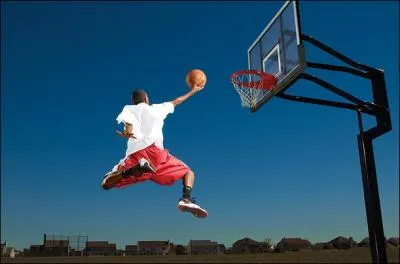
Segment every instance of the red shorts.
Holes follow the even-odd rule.
[[[158,148],[153,143],[153,145],[132,154],[127,157],[122,164],[118,166],[118,170],[122,170],[130,168],[137,164],[140,159],[144,158],[149,161],[151,165],[157,171],[154,173],[145,173],[140,176],[130,177],[124,179],[119,183],[114,186],[117,187],[122,187],[127,185],[134,184],[150,180],[158,184],[163,185],[172,185],[178,180],[184,177],[190,170],[188,166],[181,161],[170,154],[167,150]]]

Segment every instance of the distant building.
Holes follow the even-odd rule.
[[[43,251],[43,245],[31,245],[29,249],[29,256],[41,256]]]
[[[399,247],[399,237],[394,237],[392,238],[391,238],[387,241],[389,245],[396,247]]]
[[[62,239],[56,240],[51,239],[47,239],[46,235],[44,235],[44,241],[42,249],[42,255],[51,256],[68,256],[70,247],[69,246],[69,240]]]
[[[29,256],[30,254],[29,249],[28,248],[24,248],[23,251],[22,255],[25,256]]]
[[[323,242],[323,249],[326,250],[331,250],[335,249],[335,245],[334,247],[333,243],[329,242],[325,242],[324,244]]]
[[[357,246],[357,243],[350,237],[351,238],[346,238],[342,236],[340,236],[328,242],[330,244],[336,249],[348,249],[353,248]]]
[[[176,245],[174,243],[170,242],[169,243],[169,250],[168,255],[176,255],[176,253],[175,249]]]
[[[311,249],[312,244],[311,243],[310,241],[304,239],[298,238],[283,238],[277,245],[276,247],[276,251],[280,252],[291,251],[297,251],[307,249]]]
[[[111,244],[106,241],[86,241],[86,246],[84,250],[84,255],[89,256],[115,256],[117,252],[116,245],[117,244],[111,243]]]
[[[6,251],[7,245],[6,240],[5,242],[0,244],[1,248],[1,256],[4,256]]]
[[[394,238],[385,239],[385,245],[387,246],[394,247],[398,247],[399,245],[399,237],[392,237]],[[359,247],[370,247],[370,242],[369,237],[366,237],[356,245]]]
[[[244,253],[261,253],[268,252],[270,249],[270,245],[268,245],[268,243],[263,242],[259,242],[250,238],[247,238],[247,237],[237,241],[234,243],[229,251],[229,253],[237,254]]]
[[[137,249],[138,255],[166,255],[170,254],[172,244],[168,241],[138,241],[138,251]]]
[[[214,241],[208,240],[190,240],[188,245],[186,249],[187,254],[195,255],[214,254],[223,254],[225,249],[225,246]]]
[[[134,255],[138,255],[138,246],[136,245],[126,245],[125,248],[125,253],[127,256]]]

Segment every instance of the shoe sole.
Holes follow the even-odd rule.
[[[206,218],[208,215],[207,211],[203,210],[205,209],[198,208],[194,208],[181,205],[178,205],[179,210],[183,212],[188,212],[192,214],[196,217],[201,218]]]
[[[114,187],[115,185],[116,184],[121,181],[124,177],[122,176],[122,172],[116,172],[114,173],[109,175],[104,179],[103,180],[101,185],[103,189],[108,190]]]

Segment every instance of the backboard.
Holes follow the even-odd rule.
[[[286,1],[286,2],[272,19],[261,33],[255,40],[248,50],[248,66],[250,70],[255,70],[265,72],[273,75],[277,78],[277,83],[274,89],[261,91],[253,89],[254,91],[253,98],[254,102],[250,108],[252,112],[256,111],[271,98],[278,93],[291,85],[302,72],[305,68],[304,52],[301,37],[299,9],[297,0]]]

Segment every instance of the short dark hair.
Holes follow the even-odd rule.
[[[147,94],[145,90],[139,89],[140,90],[135,90],[132,92],[132,96],[131,98],[134,105],[145,102],[146,96],[147,98]]]

